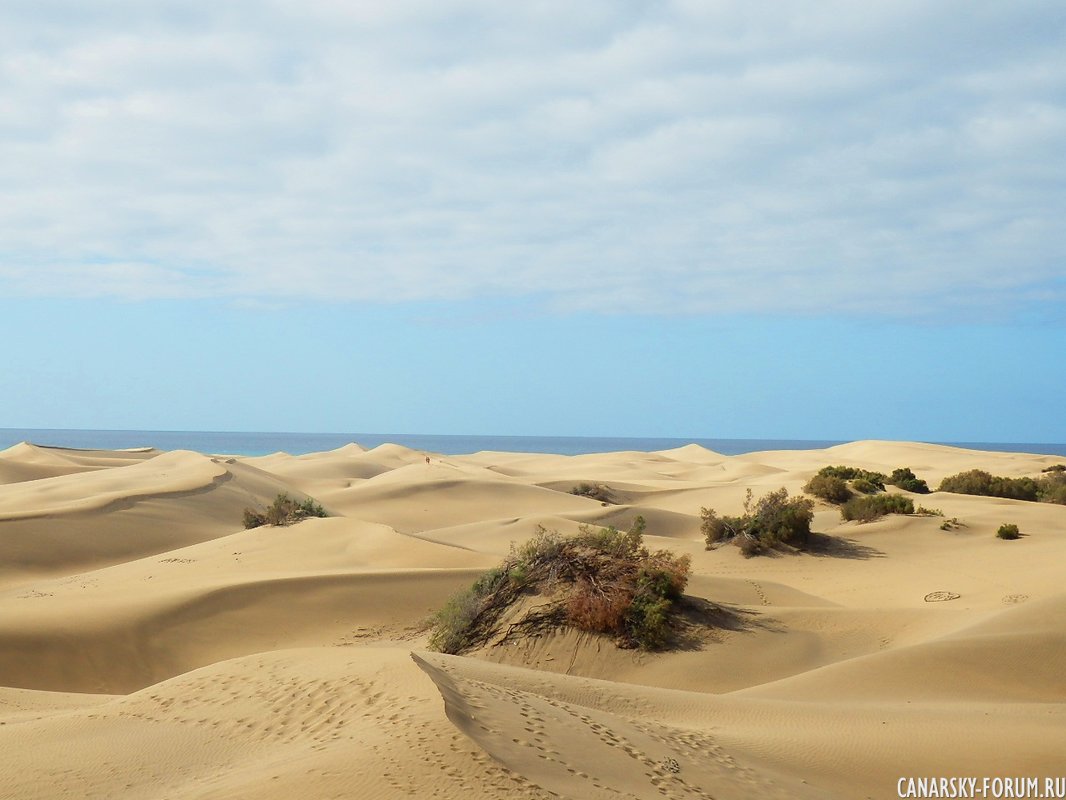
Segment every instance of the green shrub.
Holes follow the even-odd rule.
[[[284,526],[290,525],[310,517],[327,517],[325,510],[310,497],[300,502],[290,498],[286,493],[280,493],[264,513],[251,508],[246,508],[243,513],[243,521],[245,529],[249,529],[265,525]]]
[[[926,481],[918,478],[909,467],[895,469],[887,481],[889,484],[910,492],[924,494],[930,491]]]
[[[1014,540],[1020,538],[1021,535],[1018,526],[1015,524],[1004,524],[999,527],[996,537],[1007,540]]]
[[[795,545],[806,544],[810,535],[810,524],[813,517],[813,501],[807,498],[789,498],[787,490],[782,488],[766,494],[756,502],[752,503],[752,491],[748,490],[744,507],[745,513],[738,517],[719,517],[713,509],[701,508],[701,530],[704,535],[707,548],[721,541],[736,540],[745,555],[752,555],[765,552],[783,543]]]
[[[1066,505],[1066,485],[1061,485],[1050,486],[1041,492],[1041,500],[1044,502]]]
[[[952,518],[944,521],[940,526],[940,530],[947,531],[955,530],[964,527],[966,527],[964,523],[960,521],[956,516]]]
[[[854,480],[861,479],[867,481],[875,486],[879,490],[884,490],[885,484],[887,477],[883,473],[845,466],[826,466],[817,472],[818,476],[835,477],[845,480]]]
[[[872,482],[864,478],[857,478],[852,483],[852,488],[863,494],[873,494],[879,491],[879,487]]]
[[[915,515],[924,516],[932,516],[943,517],[944,515],[941,509],[937,508],[933,509],[927,508],[923,506],[919,506],[914,513]]]
[[[1066,472],[1053,468],[1046,468],[1043,472],[1043,477],[1033,478],[1029,477],[1013,478],[994,476],[987,472],[975,469],[944,478],[938,490],[973,495],[990,496],[1029,501],[1035,501],[1066,504]]]
[[[580,630],[614,636],[619,646],[657,649],[668,644],[672,628],[671,615],[675,603],[681,598],[691,570],[689,556],[677,556],[667,551],[649,552],[643,545],[644,520],[639,516],[628,531],[583,526],[576,536],[568,537],[540,528],[534,537],[513,551],[501,566],[484,574],[470,588],[454,596],[431,620],[430,648],[455,655],[490,638],[500,617],[523,593],[530,592],[550,597],[533,616],[528,615],[516,625],[543,620],[569,625]]]
[[[1066,473],[1066,464],[1055,464],[1040,470],[1044,473]]]
[[[804,492],[826,500],[832,503],[841,503],[851,497],[851,493],[845,481],[838,477],[818,474],[811,478],[803,488]]]
[[[982,496],[990,496],[1022,500],[1035,501],[1039,499],[1040,484],[1032,478],[1010,478],[994,476],[984,470],[974,469],[944,478],[940,483],[939,491]]]
[[[602,503],[615,504],[616,500],[607,487],[602,485],[590,483],[581,483],[571,488],[570,493],[578,496],[582,496],[602,502]]]
[[[1052,471],[1045,477],[1038,481],[1038,493],[1040,501],[1066,505],[1066,473],[1058,471]]]
[[[913,502],[908,498],[901,495],[880,494],[870,496],[854,497],[841,507],[841,515],[844,520],[851,521],[868,522],[890,513],[903,514],[914,514]]]

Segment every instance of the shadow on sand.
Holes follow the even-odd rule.
[[[696,651],[704,649],[707,644],[721,640],[721,632],[752,632],[759,630],[778,632],[783,630],[778,621],[752,610],[712,602],[702,597],[685,595],[678,604],[673,635],[666,649],[673,651]]]
[[[884,552],[852,539],[820,533],[811,533],[806,548],[796,553],[804,553],[818,557],[824,557],[863,560],[885,557]]]

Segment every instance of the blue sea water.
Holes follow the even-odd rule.
[[[335,449],[351,442],[370,448],[386,443],[393,443],[419,450],[450,455],[466,454],[485,450],[573,455],[602,452],[666,450],[694,443],[727,455],[778,449],[819,449],[843,443],[839,440],[722,439],[687,438],[489,436],[410,434],[168,431],[82,430],[0,428],[0,450],[24,441],[40,445],[87,449],[117,449],[149,446],[164,450],[186,449],[204,453],[254,456],[283,451],[294,455]],[[1021,452],[1066,456],[1066,443],[1049,443],[936,442],[967,448],[1007,452]]]

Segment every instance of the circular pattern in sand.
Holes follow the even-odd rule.
[[[924,597],[925,602],[940,602],[958,599],[962,596],[958,593],[947,591],[936,591],[928,594]]]
[[[1011,594],[1003,597],[1002,602],[1006,604],[1018,604],[1026,602],[1029,598],[1029,596],[1025,594]]]

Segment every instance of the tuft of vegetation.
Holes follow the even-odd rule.
[[[1045,468],[1040,471],[1043,473],[1066,473],[1066,464],[1056,464]]]
[[[809,542],[810,526],[813,516],[813,501],[807,498],[789,498],[787,490],[783,488],[768,493],[755,502],[749,488],[744,505],[744,514],[740,516],[719,516],[713,509],[701,508],[701,527],[708,550],[718,542],[733,541],[740,546],[744,555],[749,557],[767,552],[782,544],[804,546]]]
[[[1066,472],[1053,468],[1048,468],[1042,471],[1042,477],[1034,478],[1030,477],[1012,478],[992,475],[985,471],[976,469],[943,478],[938,490],[964,494],[998,497],[1027,501],[1047,502],[1066,505]]]
[[[940,530],[949,531],[966,527],[965,523],[962,522],[956,517],[943,521],[940,526]]]
[[[1040,492],[1039,482],[1031,478],[1011,478],[994,476],[984,470],[974,469],[944,478],[940,483],[939,491],[982,496],[988,496],[1031,501],[1038,500]]]
[[[1044,502],[1066,505],[1066,472],[1054,470],[1038,481],[1039,487],[1039,499]]]
[[[852,487],[858,492],[862,494],[874,494],[879,491],[879,487],[872,482],[864,478],[859,478],[852,481]]]
[[[583,482],[571,488],[570,493],[579,496],[587,497],[608,504],[615,504],[617,501],[611,493],[608,487],[598,484]]]
[[[1019,528],[1016,524],[1002,524],[997,531],[997,537],[1006,540],[1012,540],[1019,539],[1021,535]]]
[[[817,476],[834,477],[847,481],[864,480],[871,484],[878,490],[884,490],[887,476],[880,472],[870,471],[859,468],[844,466],[826,466],[817,472]]]
[[[803,488],[804,492],[823,499],[831,503],[838,504],[847,500],[853,495],[845,480],[838,477],[818,474],[811,478]]]
[[[918,516],[930,516],[943,517],[944,515],[942,510],[938,508],[931,509],[920,505],[915,511],[914,514]]]
[[[914,514],[914,505],[910,498],[893,494],[880,494],[868,496],[854,497],[841,507],[841,515],[844,520],[850,521],[869,522],[888,514]]]
[[[484,573],[470,588],[453,597],[431,620],[430,648],[455,655],[489,640],[502,616],[523,594],[547,596],[549,601],[514,625],[565,624],[583,631],[613,636],[619,646],[654,650],[667,646],[672,634],[672,612],[682,595],[690,574],[690,559],[664,550],[651,552],[643,545],[644,521],[640,516],[628,531],[582,526],[577,536],[568,537],[540,528],[533,538],[513,550],[501,566]]]
[[[901,489],[914,493],[925,494],[930,491],[926,481],[918,478],[909,467],[902,467],[894,470],[887,481],[888,484],[896,486]]]
[[[251,508],[244,508],[243,520],[245,529],[251,529],[265,525],[282,526],[290,525],[310,517],[328,517],[322,506],[309,497],[300,503],[284,493],[280,493],[264,513]]]

